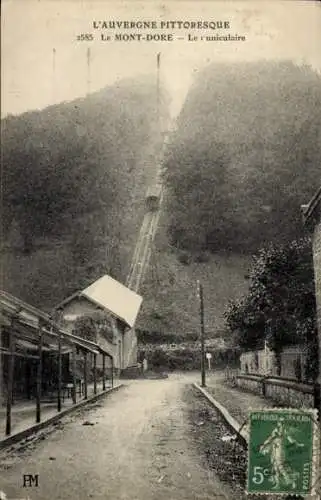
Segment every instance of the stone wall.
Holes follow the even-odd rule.
[[[301,408],[305,407],[308,408],[312,408],[314,404],[314,399],[312,391],[312,387],[304,384],[298,384],[291,382],[285,382],[278,380],[267,380],[265,386],[265,396],[279,404],[286,405],[290,407]]]
[[[259,395],[263,395],[262,377],[251,376],[251,375],[246,376],[238,375],[240,376],[236,376],[235,380],[236,386],[247,391],[252,392]]]
[[[294,381],[273,377],[266,377],[251,375],[237,375],[234,380],[234,384],[239,388],[265,397],[271,400],[271,404],[276,403],[280,405],[298,408],[313,408],[314,400],[313,388],[311,385],[298,383]]]

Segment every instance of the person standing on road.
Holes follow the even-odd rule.
[[[145,373],[147,371],[148,367],[148,362],[146,358],[144,356],[143,363],[143,373]]]

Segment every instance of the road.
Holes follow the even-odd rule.
[[[45,437],[21,453],[13,453],[8,457],[1,457],[1,490],[5,492],[8,499],[29,498],[33,500],[84,500],[90,498],[96,500],[142,500],[146,499],[165,500],[212,500],[216,498],[232,500],[236,498],[226,483],[221,483],[212,471],[207,470],[202,461],[195,442],[195,424],[191,416],[191,410],[195,402],[188,376],[171,375],[168,379],[135,381],[104,399],[63,419],[62,423],[48,431]],[[39,474],[39,486],[26,489],[22,487],[24,474]]]

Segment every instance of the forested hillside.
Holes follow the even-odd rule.
[[[144,195],[150,172],[150,166],[145,161],[146,155],[154,153],[158,146],[155,130],[156,116],[155,82],[143,79],[124,81],[82,99],[49,107],[42,111],[32,111],[19,116],[10,116],[2,121],[2,162],[3,166],[2,191],[4,245],[1,258],[3,264],[2,287],[40,307],[51,307],[70,293],[86,285],[106,272],[119,279],[125,279],[131,255],[144,210]],[[164,94],[162,101],[166,112],[167,99]]]
[[[154,253],[155,259],[145,283],[146,294],[141,317],[153,330],[199,332],[199,306],[196,293],[196,280],[200,278],[204,287],[206,332],[211,336],[225,327],[223,313],[229,302],[246,294],[249,286],[248,275],[254,253],[271,242],[286,243],[305,234],[299,205],[307,203],[321,182],[321,77],[308,67],[298,67],[290,62],[259,62],[255,63],[217,64],[208,67],[201,73],[190,90],[177,122],[177,131],[172,135],[165,162],[166,199],[163,218],[164,223],[158,234],[158,244]]]
[[[197,250],[251,252],[271,241],[286,242],[303,234],[299,205],[307,202],[321,182],[321,77],[307,66],[298,67],[290,62],[256,62],[258,63],[218,64],[208,67],[199,77],[190,91],[178,120],[178,128],[166,162],[169,200],[168,211],[172,216],[169,228],[170,239],[176,247]]]

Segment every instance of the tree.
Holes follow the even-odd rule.
[[[306,239],[296,240],[287,245],[272,245],[263,249],[256,255],[250,275],[250,285],[248,294],[239,301],[231,303],[225,314],[226,321],[230,329],[238,332],[238,340],[241,346],[250,349],[262,348],[263,343],[267,338],[271,348],[279,355],[283,347],[292,344],[303,344],[316,346],[316,309],[313,264],[311,249],[311,240]],[[317,349],[310,356],[317,358]]]
[[[85,315],[78,318],[75,322],[74,329],[74,333],[79,336],[83,338],[97,343],[100,335],[105,338],[110,342],[113,342],[113,331],[111,326],[110,321],[105,313],[101,312],[96,312],[89,315]]]
[[[226,181],[226,171],[230,160],[224,145],[216,142],[209,144],[202,142],[200,138],[196,138],[191,142],[182,142],[176,145],[167,158],[165,179],[168,187],[168,212],[172,215],[169,226],[169,233],[172,244],[179,248],[200,251],[209,248],[213,249],[217,247],[217,242],[222,238],[228,238],[224,228],[226,207],[229,202],[229,191]],[[213,214],[216,214],[215,235],[213,238]]]
[[[77,317],[73,330],[75,334],[76,335],[89,341],[96,342],[97,340],[97,328],[94,320],[89,316],[82,316],[78,318]]]

